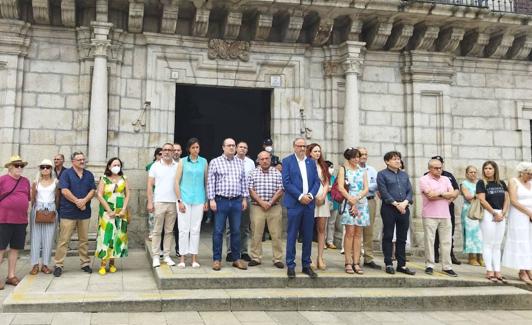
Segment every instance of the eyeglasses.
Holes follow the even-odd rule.
[[[87,160],[83,158],[79,158],[81,159],[75,159],[75,161],[80,162],[84,162]]]
[[[26,166],[22,164],[13,164],[13,167],[16,168],[23,168]]]
[[[49,169],[51,169],[51,166],[46,165],[38,167],[42,170]]]
[[[440,170],[443,168],[441,167],[431,167],[431,169]]]
[[[308,146],[304,145],[295,145],[296,148],[305,148]]]

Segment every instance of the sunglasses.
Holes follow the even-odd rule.
[[[51,169],[51,166],[46,165],[38,167],[42,170],[49,169]]]
[[[23,168],[26,167],[22,164],[13,164],[13,167],[16,168]]]

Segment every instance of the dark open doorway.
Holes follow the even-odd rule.
[[[270,136],[270,123],[271,89],[253,89],[184,85],[178,84],[176,90],[175,141],[185,146],[189,138],[196,137],[201,141],[201,155],[209,160],[222,154],[221,145],[224,138],[231,137],[237,141],[244,141],[248,143],[249,150],[248,156],[254,160],[261,149],[263,140]],[[183,156],[187,154],[184,147]]]

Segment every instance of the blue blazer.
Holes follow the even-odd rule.
[[[286,208],[295,208],[299,206],[302,206],[298,199],[303,190],[303,184],[302,177],[295,154],[293,154],[283,159],[282,164],[282,172],[283,184],[285,193],[283,201]],[[317,171],[317,163],[312,159],[308,157],[305,161],[306,166],[309,191],[315,198],[319,190],[320,180]],[[307,206],[314,208],[315,204],[314,200]]]

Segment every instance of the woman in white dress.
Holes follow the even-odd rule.
[[[327,195],[329,191],[330,176],[327,164],[326,164],[322,154],[320,145],[313,143],[307,147],[307,156],[316,161],[318,174],[320,181],[320,187],[315,199],[316,205],[314,214],[315,218],[318,241],[318,254],[316,263],[316,267],[320,270],[326,270],[326,265],[323,259],[323,253],[325,245],[326,227],[328,218],[330,217],[329,205]]]
[[[520,162],[516,168],[519,176],[512,179],[509,184],[510,207],[508,219],[508,229],[502,262],[503,266],[519,270],[519,279],[527,284],[532,285],[532,181],[532,163],[526,162]]]

